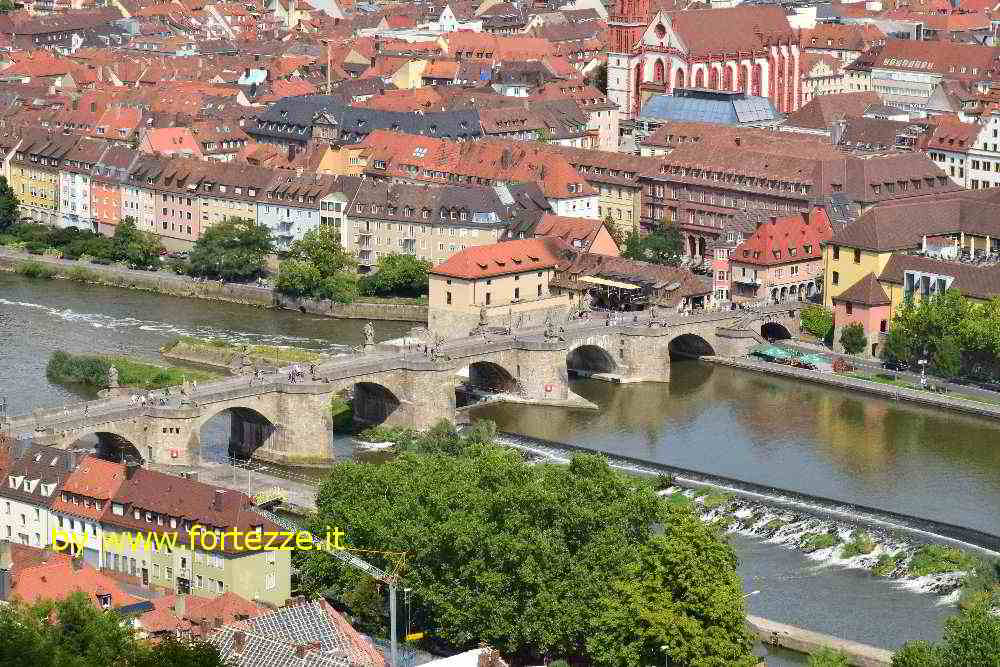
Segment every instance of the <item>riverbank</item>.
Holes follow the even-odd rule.
[[[732,358],[713,356],[705,356],[700,359],[714,364],[733,367],[754,372],[768,374],[855,391],[859,391],[898,401],[907,401],[927,406],[938,407],[961,413],[1000,420],[1000,404],[968,398],[933,393],[923,390],[841,374],[826,373],[779,364],[742,358]],[[995,400],[1000,401],[1000,396]]]
[[[418,300],[402,299],[370,299],[349,304],[338,304],[328,301],[298,300],[280,295],[267,288],[252,285],[211,281],[199,282],[188,276],[177,275],[165,270],[157,271],[145,271],[110,265],[102,265],[31,254],[0,246],[0,271],[18,273],[40,279],[60,279],[89,284],[150,292],[176,297],[226,302],[262,308],[275,308],[340,319],[361,319],[381,321],[427,322],[427,305]]]
[[[205,382],[218,379],[217,374],[187,369],[160,366],[141,362],[123,356],[108,356],[74,355],[61,351],[55,351],[46,365],[46,376],[50,381],[66,384],[84,385],[100,389],[107,388],[110,368],[115,368],[118,385],[124,389],[156,390],[181,385],[186,382],[199,381]]]

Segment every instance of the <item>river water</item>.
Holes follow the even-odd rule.
[[[1000,533],[1000,451],[996,448],[1000,427],[991,422],[692,361],[673,363],[670,384],[615,385],[589,380],[574,381],[573,390],[601,406],[599,411],[496,404],[474,408],[474,416],[493,418],[504,430],[730,477]],[[121,354],[157,361],[159,348],[180,334],[244,341],[283,344],[336,351],[361,343],[363,323],[114,289],[0,274],[0,392],[13,414],[82,398],[86,394],[46,382],[43,369],[52,350]],[[747,601],[752,614],[890,648],[908,639],[940,637],[942,619],[952,612],[932,595],[914,593],[862,571],[822,566],[799,553],[736,535],[729,537],[740,556],[746,591],[761,590]],[[224,451],[225,422],[202,430],[203,446]],[[378,340],[403,336],[410,324],[376,323]],[[784,654],[768,657],[771,665],[798,664]]]

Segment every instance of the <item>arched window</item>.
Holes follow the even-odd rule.
[[[665,68],[664,63],[662,59],[657,59],[654,64],[654,81],[657,83],[663,83],[665,79]]]

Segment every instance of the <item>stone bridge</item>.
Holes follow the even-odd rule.
[[[69,447],[85,436],[97,435],[99,452],[111,456],[131,455],[156,464],[198,465],[200,458],[200,431],[206,422],[224,412],[231,416],[230,446],[261,459],[292,465],[330,461],[331,398],[349,397],[357,421],[423,427],[456,415],[456,389],[463,383],[487,390],[511,392],[526,402],[560,405],[586,404],[570,391],[568,379],[571,372],[607,377],[619,382],[669,382],[671,355],[741,356],[765,337],[778,338],[797,335],[801,304],[780,304],[754,312],[728,311],[667,316],[658,322],[624,320],[610,324],[601,318],[568,321],[557,337],[547,336],[539,329],[515,331],[512,335],[462,338],[442,343],[437,359],[416,350],[378,346],[374,352],[342,357],[318,366],[313,380],[289,383],[286,374],[273,374],[251,385],[247,376],[203,384],[182,400],[174,396],[164,405],[132,406],[127,398],[112,398],[41,411],[11,419],[10,430],[39,443]]]

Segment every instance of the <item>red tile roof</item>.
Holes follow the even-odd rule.
[[[760,226],[751,237],[736,247],[732,256],[732,261],[742,263],[763,266],[797,263],[810,260],[819,260],[822,255],[821,243],[830,239],[833,231],[824,209],[816,207],[806,214],[776,218]]]
[[[554,268],[558,262],[558,251],[566,245],[554,237],[545,237],[502,242],[489,245],[471,247],[457,253],[431,270],[432,274],[468,280],[474,280],[531,271]]]
[[[97,520],[102,517],[104,508],[99,510],[93,502],[88,508],[87,503],[73,503],[62,500],[61,492],[70,493],[92,499],[108,501],[117,493],[125,477],[125,468],[123,464],[110,462],[89,455],[66,477],[60,494],[52,503],[52,510]]]
[[[98,604],[98,596],[110,595],[112,609],[136,603],[142,600],[125,592],[115,580],[99,572],[91,566],[78,560],[75,564],[65,557],[54,557],[45,562],[17,569],[12,579],[13,595],[28,603],[32,603],[44,599],[60,600],[77,591],[87,594],[95,604]]]
[[[604,224],[603,220],[561,216],[545,213],[535,227],[534,233],[536,237],[556,237],[573,247],[589,251],[593,243]]]

